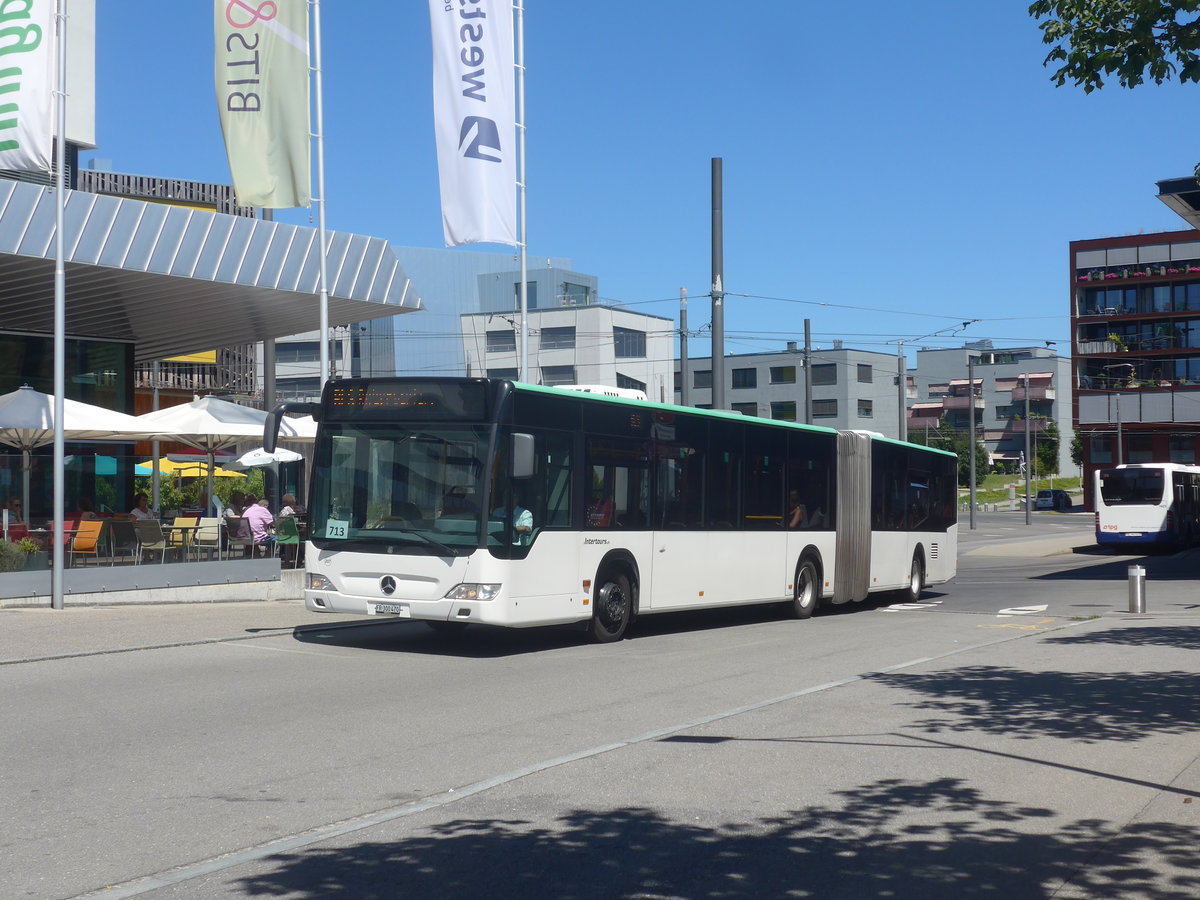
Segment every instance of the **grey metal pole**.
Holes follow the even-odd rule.
[[[905,343],[898,340],[897,378],[898,390],[898,436],[901,441],[907,440],[906,401],[906,362],[903,348]]]
[[[1116,422],[1116,457],[1117,465],[1123,465],[1123,443],[1122,424],[1120,406],[1120,395],[1114,395],[1115,402]]]
[[[1031,482],[1030,478],[1033,464],[1031,453],[1030,399],[1029,394],[1029,375],[1027,371],[1024,375],[1025,387],[1025,454],[1026,458],[1025,487],[1025,518],[1027,526],[1032,523]]]
[[[529,373],[528,338],[529,330],[528,311],[527,257],[526,199],[526,138],[524,32],[524,5],[522,0],[516,0],[515,6],[517,15],[516,36],[516,59],[518,118],[517,124],[518,140],[518,191],[520,230],[519,236],[520,262],[520,362],[519,377],[523,382],[532,383]]]
[[[1128,612],[1133,613],[1145,613],[1146,607],[1145,587],[1146,569],[1139,565],[1130,565],[1128,569]]]
[[[60,610],[64,608],[64,561],[65,465],[64,423],[66,302],[64,225],[66,150],[66,48],[67,0],[58,0],[56,15],[57,47],[56,126],[56,160],[55,183],[56,205],[54,292],[54,340],[53,390],[54,396],[53,473],[51,607]]]
[[[804,352],[803,356],[804,376],[804,422],[812,425],[813,417],[813,404],[811,374],[811,320],[806,318],[804,322]]]
[[[155,439],[152,443],[152,496],[151,508],[157,517],[160,513],[161,475],[159,464],[161,456],[161,443]],[[160,406],[160,361],[155,359],[152,364],[152,411],[157,411]]]
[[[319,294],[320,372],[319,383],[322,393],[330,373],[328,290],[327,256],[328,248],[326,225],[326,199],[324,153],[323,100],[323,81],[320,0],[311,0],[313,9],[315,97],[318,194],[319,256]]]
[[[688,362],[688,335],[687,308],[688,294],[686,288],[680,288],[680,406],[690,406]]]
[[[969,433],[969,528],[973,531],[976,527],[976,444],[974,396],[973,356],[968,355],[968,408],[970,428]]]
[[[712,379],[712,409],[725,409],[724,310],[723,269],[723,201],[722,158],[711,158],[712,230],[711,244],[712,272],[711,298],[712,302],[712,348],[711,357]]]

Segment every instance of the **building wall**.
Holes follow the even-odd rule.
[[[1085,500],[1091,506],[1091,474],[1100,467],[1127,462],[1172,462],[1196,463],[1200,457],[1200,231],[1186,230],[1075,241],[1069,247],[1070,306],[1076,398],[1073,415],[1084,446]]]
[[[674,323],[669,319],[598,305],[530,310],[530,331],[528,348],[530,372],[525,380],[543,384],[594,384],[645,390],[648,398],[660,402],[670,402]],[[510,316],[496,313],[475,313],[461,316],[462,350],[468,375],[517,378],[519,365],[519,342],[517,325]]]
[[[871,430],[893,438],[898,437],[900,403],[897,384],[897,357],[890,354],[843,348],[810,351],[813,380],[814,424],[835,428]],[[767,418],[803,421],[805,409],[805,372],[803,350],[791,348],[779,352],[733,355],[726,358],[726,400],[731,410]],[[708,409],[712,401],[710,357],[688,360],[689,405]],[[676,384],[674,402],[682,402],[681,384]],[[676,379],[682,379],[680,364],[675,362]]]

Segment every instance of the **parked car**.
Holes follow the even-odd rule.
[[[1038,491],[1035,501],[1035,508],[1042,509],[1066,510],[1072,508],[1072,500],[1066,491],[1059,489],[1044,489]]]

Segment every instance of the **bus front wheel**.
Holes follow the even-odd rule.
[[[798,567],[794,584],[793,600],[789,607],[790,614],[795,618],[806,619],[812,616],[817,607],[819,599],[819,588],[820,582],[816,567],[811,559],[803,559]]]
[[[589,635],[592,641],[598,643],[616,642],[622,639],[630,620],[632,609],[632,593],[629,579],[624,573],[609,571],[605,572],[597,581],[598,587],[595,593],[593,616],[590,624]]]

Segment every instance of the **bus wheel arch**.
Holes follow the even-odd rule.
[[[596,577],[593,583],[593,612],[588,627],[589,638],[595,643],[607,643],[621,640],[638,609],[639,581],[637,563],[627,551],[613,551],[605,556],[598,567]]]
[[[797,561],[793,585],[793,596],[787,607],[790,616],[799,619],[809,619],[820,605],[823,565],[819,551],[811,545],[802,551]]]

